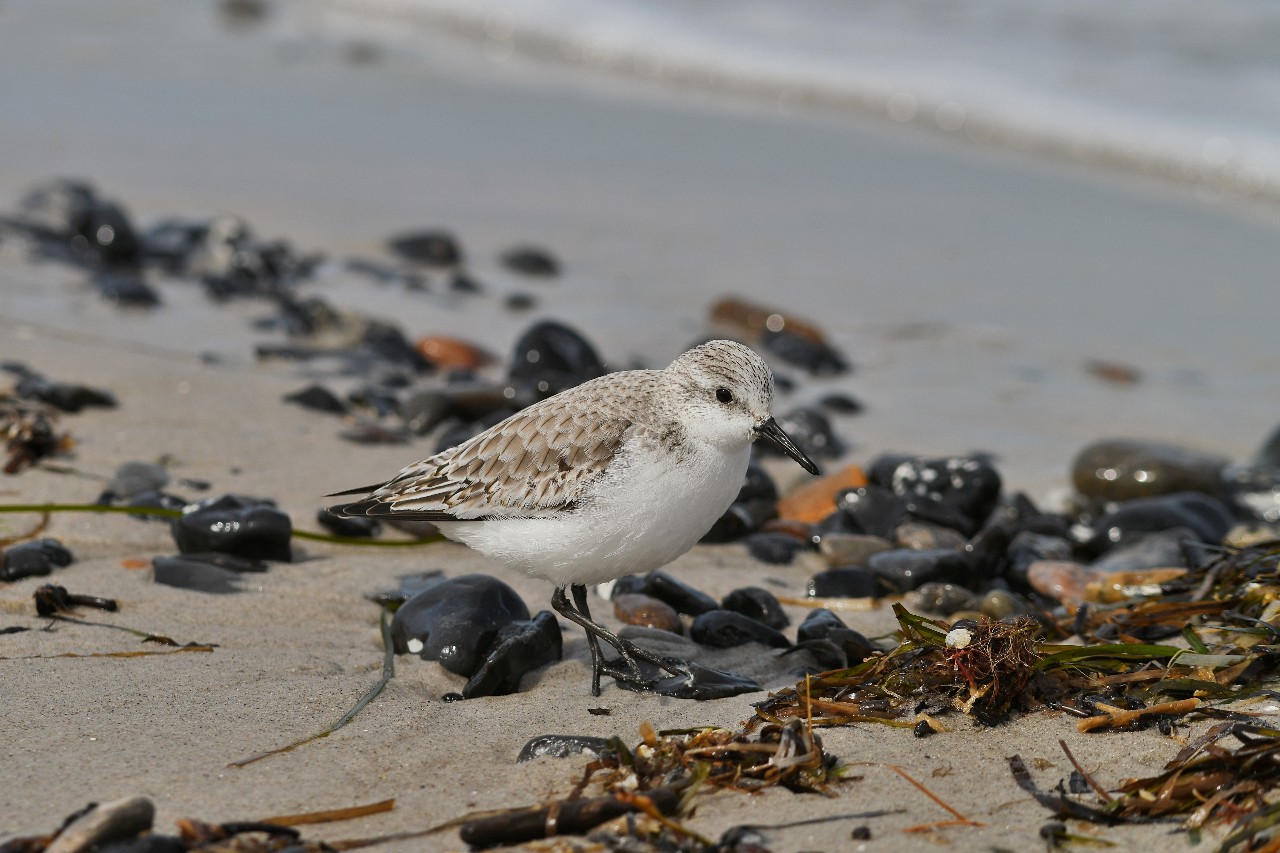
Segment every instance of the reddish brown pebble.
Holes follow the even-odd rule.
[[[858,465],[849,465],[829,475],[804,482],[778,501],[778,513],[781,518],[808,524],[817,523],[836,510],[836,496],[842,491],[867,485],[866,475]]]
[[[1070,561],[1042,560],[1031,563],[1027,570],[1028,583],[1037,592],[1060,602],[1070,608],[1078,607],[1087,597],[1089,584],[1099,578],[1098,573],[1086,566]]]
[[[789,519],[774,519],[765,523],[761,530],[768,532],[782,533],[803,542],[809,542],[812,535],[812,530],[809,524]]]
[[[710,312],[712,321],[750,340],[758,340],[767,332],[780,332],[785,330],[790,333],[819,344],[826,343],[822,332],[816,325],[758,304],[727,296],[713,304]]]
[[[613,599],[615,616],[623,623],[673,632],[678,634],[682,633],[682,624],[676,610],[664,602],[642,594],[622,594]]]
[[[418,352],[438,367],[445,369],[475,369],[492,362],[494,358],[482,349],[464,341],[448,337],[428,336],[419,339],[416,344]]]

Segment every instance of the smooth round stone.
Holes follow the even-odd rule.
[[[461,368],[471,370],[475,370],[494,361],[494,357],[483,349],[465,340],[443,336],[426,336],[416,340],[416,348],[425,358],[438,368],[445,370]]]
[[[284,396],[283,400],[315,411],[339,415],[346,414],[348,408],[346,403],[330,390],[318,384],[312,384],[300,390]]]
[[[1036,592],[1070,607],[1075,607],[1086,600],[1088,585],[1099,577],[1098,573],[1083,565],[1072,561],[1044,560],[1034,562],[1028,567],[1027,576],[1028,583]]]
[[[1122,571],[1101,573],[1087,585],[1086,597],[1090,601],[1104,603],[1113,603],[1131,600],[1135,598],[1157,596],[1161,594],[1161,585],[1177,580],[1186,575],[1187,570],[1179,567],[1164,567],[1135,571]]]
[[[679,615],[673,607],[665,602],[647,595],[628,593],[613,596],[613,608],[615,617],[625,624],[634,625],[667,631],[678,634],[682,634],[683,628]]]
[[[158,464],[134,461],[120,464],[106,488],[118,498],[125,499],[143,492],[161,490],[169,481],[168,471],[162,466]]]
[[[787,565],[793,561],[797,553],[808,549],[809,544],[784,533],[770,532],[756,532],[746,537],[744,542],[750,555],[761,562],[776,565]]]
[[[1240,516],[1270,523],[1280,521],[1280,465],[1270,464],[1230,465],[1224,472],[1224,483],[1231,502]]]
[[[236,495],[229,494],[195,504],[179,518],[173,520],[171,530],[181,553],[216,551],[254,559],[289,561],[291,557],[290,542],[292,530],[290,517],[272,505]]]
[[[19,543],[12,546],[3,552],[3,557],[0,561],[0,581],[9,582],[28,577],[49,575],[55,567],[65,567],[73,562],[72,553],[56,539],[46,538]]]
[[[1179,528],[1127,537],[1123,543],[1112,548],[1090,564],[1094,570],[1102,572],[1137,571],[1150,568],[1187,566],[1186,543],[1199,541],[1197,535],[1188,528]]]
[[[1280,426],[1277,426],[1260,448],[1254,460],[1257,464],[1280,468]]]
[[[814,575],[808,582],[807,596],[819,598],[859,598],[878,597],[883,594],[883,588],[876,575],[870,569],[858,567],[834,568]]]
[[[861,413],[864,408],[863,404],[855,398],[847,394],[838,392],[825,395],[819,400],[820,405],[836,414],[852,415]]]
[[[735,541],[759,530],[762,526],[776,517],[776,505],[774,500],[766,498],[754,498],[747,500],[735,501],[724,514],[701,539],[701,543],[716,544]]]
[[[895,543],[900,547],[918,550],[945,549],[957,550],[964,548],[967,543],[965,537],[955,530],[949,528],[916,521],[909,521],[898,526],[895,532]]]
[[[394,253],[407,260],[430,266],[445,267],[456,265],[462,261],[462,249],[453,235],[443,230],[423,230],[400,234],[388,240],[388,246]]]
[[[845,453],[845,443],[836,433],[830,421],[824,413],[813,407],[800,407],[778,417],[777,422],[798,447],[813,459],[834,459]],[[762,449],[774,454],[781,453],[765,445]]]
[[[825,376],[846,373],[849,369],[849,365],[843,354],[823,340],[817,340],[784,328],[777,331],[766,329],[761,338],[761,346],[784,361],[803,369],[813,374]]]
[[[813,644],[827,644],[838,654],[840,659],[832,662],[832,669],[859,663],[877,650],[874,644],[862,634],[846,626],[835,613],[824,608],[819,608],[811,611],[797,628],[797,644],[812,649]]]
[[[906,511],[915,518],[955,528],[969,536],[977,531],[991,514],[999,500],[1002,483],[1000,475],[988,461],[978,456],[929,458],[890,454],[879,458],[868,469],[868,478],[871,483],[888,489],[895,495],[903,499]]]
[[[1008,590],[998,589],[993,589],[982,596],[979,602],[979,610],[981,614],[989,618],[998,620],[1026,612],[1026,604],[1016,595]]]
[[[752,642],[776,648],[787,648],[791,645],[789,640],[780,632],[741,613],[727,610],[717,609],[702,614],[694,619],[690,629],[690,638],[699,644],[716,648],[732,648]]]
[[[504,626],[531,618],[528,609],[516,592],[497,578],[479,574],[470,574],[442,581],[413,596],[398,609],[392,621],[391,632],[394,649],[398,655],[416,651],[424,659],[440,661],[446,669],[469,678],[479,669]]]
[[[830,566],[865,566],[870,557],[877,553],[893,549],[893,545],[890,541],[874,535],[836,532],[821,535],[818,545],[819,552]]]
[[[231,594],[241,591],[240,576],[245,573],[260,573],[268,570],[267,564],[260,561],[223,553],[210,552],[185,554],[178,556],[159,556],[152,559],[153,581],[168,586],[212,594]]]
[[[790,621],[777,598],[769,591],[759,587],[747,587],[734,590],[727,594],[722,602],[723,609],[743,614],[773,629],[780,630],[788,626]]]
[[[540,757],[563,758],[581,754],[585,752],[598,755],[608,747],[609,740],[603,737],[580,735],[565,735],[547,734],[533,737],[522,747],[516,762],[521,763]]]
[[[351,538],[372,538],[377,536],[381,530],[381,522],[376,518],[362,516],[346,517],[337,515],[322,507],[317,513],[317,523],[336,536]]]
[[[546,249],[533,246],[523,246],[510,249],[502,253],[501,262],[509,269],[527,276],[544,278],[557,276],[560,271],[560,265],[556,258]]]
[[[1008,563],[1007,577],[1019,583],[1025,584],[1028,567],[1034,562],[1044,560],[1070,560],[1073,554],[1072,544],[1066,538],[1027,531],[1021,531],[1014,536],[1006,551]]]
[[[926,611],[946,616],[961,610],[977,609],[979,599],[973,592],[958,585],[947,583],[929,582],[904,595],[904,605],[911,611]]]
[[[432,389],[412,393],[401,405],[401,418],[412,433],[420,436],[428,434],[453,414],[453,405],[451,396],[444,391]]]
[[[1220,475],[1228,460],[1220,456],[1160,442],[1126,439],[1108,439],[1091,444],[1080,451],[1072,465],[1072,479],[1076,489],[1084,496],[1097,501],[1123,501],[1187,491],[1216,494],[1221,490]]]
[[[1231,513],[1221,501],[1207,495],[1193,492],[1182,492],[1163,496],[1126,501],[1094,523],[1095,547],[1107,547],[1131,540],[1134,536],[1182,527],[1189,529],[1205,543],[1218,544],[1234,522]]]
[[[653,570],[646,576],[645,593],[667,603],[680,613],[695,616],[719,608],[718,602],[709,595],[686,584],[661,570]]]
[[[837,507],[851,523],[855,531],[891,540],[897,527],[903,520],[903,505],[897,496],[889,489],[873,485],[842,491],[837,498]]]
[[[868,567],[874,574],[900,592],[916,589],[927,582],[962,582],[970,579],[974,571],[968,557],[963,551],[948,549],[914,550],[910,549],[895,549],[873,555],[868,562]]]
[[[508,372],[509,379],[516,384],[530,387],[541,399],[606,373],[606,368],[593,346],[577,331],[563,324],[552,321],[542,321],[529,328],[515,344]]]

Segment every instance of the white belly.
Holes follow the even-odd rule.
[[[613,467],[589,500],[574,512],[552,517],[440,523],[443,534],[503,563],[559,585],[600,583],[626,574],[643,573],[669,563],[696,543],[728,508],[742,486],[750,454],[749,444],[728,455],[709,445],[687,451],[677,464],[665,464],[659,459],[639,454]]]

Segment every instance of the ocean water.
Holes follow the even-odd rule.
[[[488,0],[331,0],[329,5],[403,25],[444,29],[483,43],[490,52],[512,51],[671,85],[751,95],[791,107],[805,104],[866,114],[980,142],[1142,172],[1197,185],[1206,194],[1280,199],[1280,4],[1267,0],[1074,0],[1068,4],[1017,0],[787,0],[540,0],[531,3]]]

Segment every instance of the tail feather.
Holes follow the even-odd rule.
[[[394,510],[391,504],[378,499],[368,498],[367,499],[328,507],[327,511],[340,517],[370,517],[393,518],[406,521],[427,521],[434,522],[459,520],[450,513],[430,510]]]
[[[343,496],[361,494],[367,494],[375,491],[388,484],[386,482],[377,484],[349,489],[324,495],[324,497]]]

